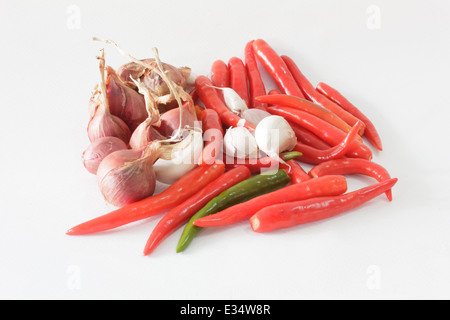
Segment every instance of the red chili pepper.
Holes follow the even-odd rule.
[[[338,159],[344,156],[349,150],[352,146],[357,136],[357,132],[358,132],[362,122],[358,122],[347,135],[343,141],[335,146],[325,150],[316,149],[298,142],[294,148],[294,150],[302,153],[302,156],[298,158],[300,161],[311,164],[316,164],[330,160],[334,159]]]
[[[228,66],[230,73],[230,86],[245,102],[248,107],[250,104],[248,81],[247,70],[242,60],[236,57],[229,58]]]
[[[211,74],[210,76],[212,84],[216,87],[224,87],[228,88],[230,85],[230,77],[229,70],[227,65],[224,61],[220,60],[215,60],[217,61],[214,61],[211,67]],[[224,99],[221,90],[217,89],[216,90],[218,93],[219,98],[223,101],[224,101]]]
[[[251,175],[249,169],[244,166],[239,166],[225,173],[207,185],[201,190],[191,197],[167,213],[158,223],[152,232],[145,246],[144,255],[150,254],[157,246],[161,241],[174,231],[185,223],[197,212],[211,200],[229,188],[242,181],[248,179]]]
[[[346,134],[342,131],[315,116],[300,110],[288,107],[276,106],[268,108],[269,113],[282,116],[287,120],[301,126],[310,131],[329,144],[334,146],[341,142],[345,137]],[[366,145],[356,140],[355,139],[349,151],[346,155],[350,157],[362,158],[370,160],[372,159],[372,152]]]
[[[269,91],[268,94],[269,95],[281,94],[279,90],[275,89],[273,89]]]
[[[220,60],[217,60],[213,62],[211,69],[211,81],[215,87],[230,87],[230,75],[229,70],[227,65],[224,61]]]
[[[215,110],[218,114],[223,124],[228,127],[236,127],[240,121],[244,121],[244,127],[251,131],[255,131],[255,127],[247,121],[245,121],[240,117],[230,111],[223,101],[219,96],[210,79],[205,76],[198,76],[195,81],[195,85],[200,99],[202,101],[206,108]]]
[[[195,168],[161,193],[123,207],[104,215],[76,226],[67,231],[67,235],[81,235],[94,233],[112,229],[137,221],[148,218],[167,211],[173,208],[192,196],[212,181],[222,174],[225,170],[225,164],[216,163],[210,166],[204,166]]]
[[[351,126],[350,126],[344,121],[335,114],[329,110],[319,105],[305,99],[294,96],[282,94],[278,95],[272,94],[274,95],[269,95],[257,97],[256,100],[262,102],[273,105],[279,105],[283,106],[292,107],[312,114],[327,122],[336,127],[347,133],[351,130]]]
[[[267,108],[267,104],[256,101],[255,100],[256,97],[266,95],[266,91],[264,83],[262,80],[253,51],[253,40],[247,43],[245,50],[245,66],[247,70],[248,79],[249,83],[249,87],[250,101],[248,107],[251,108],[256,108],[264,110]]]
[[[214,163],[219,155],[221,154],[221,150],[223,142],[223,130],[219,115],[212,109],[204,109],[201,114],[200,118],[202,122],[203,138],[205,142],[204,147],[200,156],[198,163],[200,165],[210,165]]]
[[[195,106],[194,104],[194,107],[196,115],[197,120],[200,120],[201,118],[201,114],[205,109],[201,106],[196,104]]]
[[[193,89],[189,92],[189,94],[191,97],[194,103],[195,104],[198,98],[198,95],[196,90],[195,88]]]
[[[314,87],[304,75],[303,75],[298,67],[292,59],[287,56],[281,56],[282,59],[286,64],[289,70],[306,97],[310,100],[333,112],[340,118],[352,126],[358,121],[358,119],[327,98],[316,91]],[[361,129],[360,135],[362,136],[364,133],[365,125]]]
[[[260,173],[264,170],[269,171],[269,170],[284,169],[289,172],[290,167],[277,159],[272,158],[268,156],[261,158],[254,158],[238,159],[224,154],[223,159],[227,170],[234,168],[238,166],[245,166],[250,169],[251,173]],[[284,154],[286,155],[281,154],[280,157],[285,162],[302,156],[302,152],[298,152],[288,152]]]
[[[194,221],[194,225],[201,227],[218,227],[233,224],[248,219],[265,207],[289,202],[302,200],[317,197],[339,195],[347,191],[347,183],[345,177],[337,175],[338,176],[326,176],[315,179],[311,179],[301,183],[288,186],[278,190],[255,198],[237,205],[228,208],[220,212],[198,219]]]
[[[292,95],[304,98],[304,96],[301,90],[295,80],[293,76],[290,72],[286,64],[276,52],[271,48],[267,42],[261,39],[253,40],[253,51],[264,67],[268,72],[280,89],[286,94]]]
[[[288,121],[296,136],[298,141],[302,143],[320,150],[330,149],[330,145],[308,130],[290,121]]]
[[[298,162],[293,159],[286,162],[290,167],[291,168],[287,172],[290,177],[293,184],[297,184],[311,179],[312,178],[301,166]]]
[[[351,103],[339,92],[335,89],[324,83],[319,83],[316,88],[316,90],[334,102],[339,105],[345,110],[350,113],[357,118],[364,122],[366,126],[365,135],[370,142],[378,149],[381,151],[383,149],[381,139],[373,123],[356,107]]]
[[[363,159],[351,158],[347,158],[341,159],[332,160],[319,164],[314,167],[309,171],[309,175],[313,177],[318,177],[331,174],[361,174],[375,178],[379,182],[385,181],[390,179],[391,177],[389,173],[385,168],[380,165],[368,160]],[[389,201],[392,201],[392,194],[391,190],[386,191],[386,195]]]
[[[357,207],[392,188],[398,179],[394,178],[380,183],[363,188],[356,191],[341,195],[335,196],[321,197],[268,206],[260,210],[250,218],[251,227],[256,232],[267,232],[282,228],[288,228],[297,225],[329,218]]]

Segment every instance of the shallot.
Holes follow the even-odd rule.
[[[126,143],[120,139],[116,137],[104,137],[98,139],[89,145],[87,149],[82,154],[83,163],[86,169],[92,174],[96,174],[98,167],[104,158],[113,152],[127,149]]]
[[[94,114],[89,122],[87,130],[89,139],[91,143],[102,137],[107,137],[111,136],[116,137],[122,140],[127,144],[131,136],[131,131],[125,122],[115,115],[111,114],[109,100],[107,96],[107,91],[105,81],[105,67],[104,50],[101,50],[101,56],[98,57],[101,76],[101,89],[96,91],[95,98],[91,98],[90,106],[92,107],[93,103],[97,104],[94,110]]]
[[[111,113],[122,119],[129,127],[132,133],[147,117],[146,105],[144,97],[139,93],[125,84],[119,77],[112,67],[107,66],[106,69],[107,76],[106,80],[107,94],[109,101]]]
[[[150,58],[141,60],[145,65],[132,61],[118,68],[117,72],[121,79],[130,86],[134,88],[135,84],[134,79],[140,80],[154,95],[159,96],[170,94],[170,90],[166,83],[159,74],[155,70],[157,67],[156,62],[154,58]],[[167,76],[173,82],[184,89],[186,89],[191,73],[190,68],[186,67],[178,68],[166,63],[162,63]]]
[[[248,109],[242,112],[241,117],[256,127],[262,119],[272,115],[270,113],[261,109],[251,108],[253,109]]]
[[[153,165],[157,159],[161,158],[166,159],[171,159],[171,153],[178,149],[180,144],[170,145],[164,145],[159,141],[153,141],[147,146],[138,150],[129,149],[116,151],[104,158],[98,168],[97,175],[97,179],[100,190],[107,202],[115,206],[120,207],[143,199],[153,194],[156,186],[156,177]]]
[[[167,137],[176,136],[178,130],[186,127],[194,127],[197,120],[197,115],[196,117],[194,106],[188,102],[184,102],[181,108],[172,109],[166,112],[161,115],[161,122],[158,130],[163,136]],[[180,111],[182,108],[181,117],[180,116]],[[181,119],[181,125],[180,122],[180,117]]]

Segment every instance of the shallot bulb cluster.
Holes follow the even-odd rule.
[[[101,193],[109,204],[121,207],[148,197],[154,193],[157,181],[165,183],[173,183],[193,168],[197,163],[192,159],[197,159],[203,147],[202,133],[195,129],[197,118],[192,97],[184,91],[192,75],[189,68],[176,68],[159,60],[159,56],[155,48],[155,59],[138,60],[128,55],[132,61],[119,68],[117,72],[111,67],[106,65],[103,48],[99,57],[100,82],[95,88],[89,102],[90,119],[87,130],[90,144],[82,154],[83,164],[87,171],[95,175]],[[104,41],[111,44],[117,45],[111,41]],[[188,162],[188,156],[193,160]]]

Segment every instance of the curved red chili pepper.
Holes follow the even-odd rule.
[[[348,124],[352,126],[359,120],[348,112],[315,90],[314,86],[310,83],[308,79],[303,75],[298,67],[292,59],[285,55],[280,57],[286,64],[293,77],[307,98],[312,101],[331,111]],[[365,125],[361,129],[360,135],[362,136],[364,133]]]
[[[294,149],[294,150],[302,153],[302,156],[298,158],[301,161],[306,163],[315,164],[343,157],[348,151],[352,145],[356,138],[359,130],[362,123],[358,121],[355,125],[347,135],[343,141],[335,146],[325,150],[320,150],[303,144],[298,141]]]
[[[255,126],[230,111],[223,101],[219,96],[210,79],[205,76],[198,76],[195,81],[195,86],[199,96],[200,100],[202,101],[206,108],[215,110],[218,114],[223,124],[228,127],[236,127],[240,121],[244,123],[244,127],[251,131],[255,131]]]
[[[261,39],[253,40],[253,51],[264,67],[268,72],[280,89],[286,94],[292,95],[304,98],[302,91],[299,87],[294,78],[290,72],[286,64],[276,52],[271,48],[267,42]]]
[[[267,104],[255,100],[256,97],[266,95],[266,91],[264,83],[262,80],[253,51],[253,40],[247,43],[245,50],[245,66],[247,71],[249,86],[250,101],[248,107],[251,108],[256,108],[264,110],[267,108]]]
[[[227,189],[244,180],[248,179],[251,175],[249,169],[244,166],[239,166],[225,173],[207,185],[190,198],[168,212],[158,223],[152,232],[144,248],[144,255],[150,254],[162,240],[186,222],[197,212],[211,200]]]
[[[297,184],[308,180],[312,178],[300,165],[298,162],[293,159],[286,162],[290,168],[287,172],[290,177],[293,184]]]
[[[290,121],[288,121],[296,136],[298,141],[302,143],[320,150],[330,149],[330,145],[308,130]]]
[[[250,218],[250,222],[252,229],[256,232],[267,232],[282,228],[287,228],[301,224],[321,220],[335,216],[341,213],[355,208],[372,199],[390,189],[394,186],[398,179],[394,178],[389,180],[348,193],[342,195],[326,197],[320,197],[268,206],[260,210]]]
[[[236,57],[231,57],[228,62],[228,66],[230,74],[230,86],[245,102],[248,107],[250,104],[247,70],[243,62],[240,58]]]
[[[379,182],[385,181],[390,179],[391,177],[389,173],[385,168],[380,165],[368,160],[363,159],[351,158],[346,158],[344,159],[337,159],[324,162],[315,166],[309,171],[309,175],[313,177],[318,177],[331,174],[361,174],[375,178]],[[386,195],[389,201],[392,201],[392,194],[391,190],[386,191]]]
[[[365,135],[370,142],[378,149],[381,151],[383,150],[382,145],[381,139],[373,123],[356,107],[351,103],[339,92],[335,89],[324,83],[319,83],[315,89],[330,99],[357,118],[364,122],[366,126]]]
[[[66,234],[71,235],[81,235],[94,233],[112,229],[137,221],[151,217],[167,211],[173,208],[193,195],[219,176],[226,170],[224,164],[215,163],[215,165],[198,167],[194,169],[159,194],[147,198],[120,208],[107,214],[81,224],[68,230]]]
[[[337,128],[309,113],[288,107],[276,106],[268,108],[269,113],[281,116],[287,120],[301,126],[310,131],[329,144],[334,146],[341,142],[345,137],[345,133]],[[372,152],[366,145],[356,140],[355,140],[346,155],[350,157],[362,158],[370,160],[372,159]]]
[[[301,183],[288,186],[276,191],[255,198],[237,205],[228,208],[220,212],[195,220],[194,225],[201,227],[216,227],[230,225],[248,219],[263,208],[270,206],[287,202],[297,201],[317,197],[339,195],[347,191],[347,183],[345,177],[337,175],[338,176],[326,176],[315,179],[311,179]]]
[[[294,96],[283,94],[278,95],[274,94],[272,95],[261,96],[256,98],[257,101],[266,103],[272,105],[277,105],[290,107],[298,109],[312,114],[327,122],[336,127],[347,133],[351,130],[351,126],[349,125],[335,114],[329,110],[319,105],[305,99]]]
[[[243,165],[250,169],[251,173],[260,173],[264,170],[270,171],[268,170],[284,169],[288,172],[290,170],[290,166],[282,162],[277,159],[272,158],[268,156],[260,158],[252,158],[238,159],[224,154],[223,159],[227,170]],[[285,162],[302,156],[301,152],[293,151],[295,152],[287,152],[286,155],[280,154],[280,158]]]
[[[218,116],[217,112],[211,109],[204,109],[200,116],[202,122],[203,138],[205,142],[204,147],[200,156],[198,163],[200,165],[211,165],[216,161],[217,157],[221,155],[223,140],[223,130],[219,115]]]

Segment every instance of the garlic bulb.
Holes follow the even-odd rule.
[[[258,158],[258,146],[255,138],[249,130],[244,127],[238,126],[240,127],[235,127],[229,128],[226,132],[224,136],[224,147],[225,153],[229,156],[234,157],[239,159],[252,158]]]
[[[295,133],[287,121],[281,116],[272,115],[263,119],[262,119],[256,127],[255,132],[255,136],[256,142],[260,150],[267,154],[269,156],[278,159],[281,152],[290,151],[295,147],[297,140]]]

